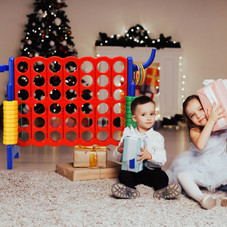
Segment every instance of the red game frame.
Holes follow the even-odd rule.
[[[82,145],[101,145],[105,146],[110,144],[117,145],[124,127],[125,112],[124,108],[125,104],[125,97],[127,94],[127,59],[122,57],[111,58],[103,57],[96,58],[88,57],[79,58],[73,57],[62,58],[56,57],[45,58],[41,57],[35,57],[30,59],[25,57],[17,57],[14,62],[15,82],[15,100],[18,100],[19,111],[18,116],[19,123],[18,126],[18,146],[25,146],[31,145],[40,146],[49,145],[54,146],[65,145],[69,146]],[[92,79],[92,83],[88,85],[81,82],[85,75]],[[104,86],[99,84],[101,75],[108,79],[108,83]],[[107,112],[103,113],[99,111],[99,106],[107,104],[108,108]],[[108,119],[108,124],[104,126],[97,123],[100,118]],[[104,90],[109,95],[105,100],[100,99],[99,94]],[[89,72],[83,69],[83,65],[88,62],[92,66]],[[114,68],[117,63],[123,64],[123,70],[119,72]],[[100,71],[100,67],[101,63],[105,63],[108,69],[104,72]],[[114,83],[116,75],[124,79],[118,84]],[[67,84],[68,78],[76,78],[76,83]],[[87,106],[92,108],[91,112],[86,113],[83,108]],[[116,113],[114,110],[115,105],[120,106],[121,111]],[[68,63],[72,69],[75,64],[74,71],[67,70]],[[60,112],[51,110],[53,106],[57,109],[61,108]],[[113,123],[116,119],[120,121],[120,125]],[[75,96],[70,99],[67,95],[68,93]],[[85,91],[93,94],[87,97]],[[40,83],[34,83],[38,79]],[[72,109],[77,111],[72,113]],[[120,99],[119,94],[115,96],[120,91]],[[53,68],[49,67],[54,64]],[[69,125],[69,120],[72,121]]]

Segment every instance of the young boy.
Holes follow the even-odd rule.
[[[164,148],[164,140],[163,136],[159,133],[153,130],[153,126],[155,122],[155,103],[152,99],[147,96],[141,96],[133,100],[131,106],[132,118],[137,124],[137,128],[130,127],[126,127],[124,130],[123,135],[119,143],[119,145],[114,151],[113,155],[118,161],[122,161],[124,138],[127,136],[132,136],[145,137],[146,142],[145,149],[141,148],[141,153],[138,154],[138,159],[144,166],[143,170],[137,173],[129,171],[121,170],[118,178],[120,183],[115,183],[112,187],[112,193],[115,197],[125,199],[133,199],[139,197],[139,193],[136,189],[136,185],[143,184],[152,187],[155,191],[153,196],[156,198],[161,198],[172,199],[177,197],[181,193],[181,189],[180,185],[176,184],[167,185],[169,180],[167,174],[160,168],[165,164],[166,160],[166,152]]]

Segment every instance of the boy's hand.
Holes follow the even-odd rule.
[[[148,152],[147,146],[145,143],[145,149],[141,148],[139,149],[141,149],[141,153],[140,153],[137,155],[141,157],[136,160],[140,161],[139,164],[140,164],[145,160],[151,160],[152,159],[152,155]]]
[[[123,148],[124,142],[123,142],[118,146],[117,150],[120,154],[121,153],[123,152]]]

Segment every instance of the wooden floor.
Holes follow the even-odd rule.
[[[19,170],[28,171],[41,170],[54,171],[57,163],[68,162],[73,162],[73,147],[62,146],[56,147],[47,146],[41,147],[29,146],[27,147],[20,147],[20,156],[18,159],[14,159],[13,164],[13,170]],[[167,161],[163,168],[165,170],[167,169],[175,157],[180,153],[189,148],[190,144],[189,143],[187,128],[182,126],[176,129],[176,127],[170,128],[163,128],[158,131],[164,136],[165,140],[165,146],[167,153]],[[7,155],[6,146],[2,144],[2,130],[0,133],[1,142],[0,147],[0,170],[7,170]],[[111,153],[109,153],[107,158],[111,160]],[[110,146],[111,151],[115,146]]]

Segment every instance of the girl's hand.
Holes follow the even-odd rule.
[[[190,136],[193,143],[199,150],[203,150],[206,146],[209,138],[212,132],[214,125],[217,121],[219,119],[224,117],[224,109],[220,106],[216,108],[216,104],[214,103],[211,109],[208,113],[208,120],[205,126],[201,132],[198,128],[192,128],[190,131]]]
[[[210,111],[208,111],[208,120],[214,123],[221,118],[225,117],[224,112],[226,111],[222,108],[221,104],[220,106],[216,108],[216,103],[214,103]]]
[[[124,142],[122,142],[117,149],[118,152],[121,153],[123,152],[123,148]]]
[[[140,153],[137,155],[141,157],[136,160],[140,161],[139,164],[140,164],[145,160],[151,160],[152,159],[152,155],[148,152],[147,146],[145,143],[145,149],[141,148],[139,149],[141,149],[141,153]]]

